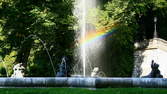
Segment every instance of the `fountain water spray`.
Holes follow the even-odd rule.
[[[39,40],[41,42],[45,49],[48,55],[52,68],[55,75],[56,77],[56,70],[55,70],[53,62],[48,50],[44,41],[40,40],[42,39],[37,36],[32,34],[30,35],[23,40],[22,43],[23,44],[27,39],[31,38],[35,38]]]
[[[86,40],[85,39],[86,33],[86,0],[82,0],[82,8],[83,6],[82,11],[82,25],[81,29],[82,27],[82,32],[81,37],[82,35],[82,41]],[[85,71],[86,63],[86,48],[84,44],[81,49],[82,53],[81,51],[82,56],[83,68],[83,75],[85,78],[86,74],[86,69]]]
[[[76,38],[78,42],[76,54],[77,58],[77,60],[79,56],[79,60],[76,61],[79,65],[80,63],[79,68],[77,65],[77,69],[73,69],[75,70],[74,73],[75,74],[83,75],[84,77],[92,75],[91,74],[91,70],[92,72],[93,68],[98,66],[100,66],[96,64],[101,61],[99,59],[99,57],[102,46],[103,48],[104,46],[100,44],[103,44],[101,40],[103,40],[102,39],[94,41],[95,40],[98,35],[97,31],[96,30],[96,26],[92,25],[94,24],[90,22],[90,19],[93,23],[97,18],[98,17],[93,16],[93,18],[89,17],[90,16],[89,14],[92,10],[93,9],[97,7],[97,0],[76,0],[75,3],[74,14],[76,17],[78,22],[77,23],[78,28],[76,30]],[[93,41],[91,41],[92,39]]]

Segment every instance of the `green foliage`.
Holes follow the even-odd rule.
[[[17,52],[16,51],[12,51],[10,54],[5,56],[3,60],[1,60],[0,65],[0,72],[1,70],[0,75],[3,76],[11,76],[13,71],[13,66],[15,62]]]
[[[107,54],[107,56],[103,55],[104,59],[105,60],[101,60],[105,63],[101,66],[105,66],[105,67],[104,71],[106,75],[111,76],[131,76],[132,71],[133,67],[133,43],[134,39],[133,39],[135,28],[136,30],[137,23],[135,17],[136,14],[135,11],[132,11],[131,4],[130,0],[123,0],[125,1],[119,0],[113,0],[105,4],[104,9],[97,9],[95,10],[94,15],[98,16],[98,19],[94,22],[90,20],[96,27],[97,28],[103,28],[105,27],[109,29],[109,30],[113,30],[113,26],[116,29],[114,33],[110,36],[106,38],[106,51],[102,54]]]
[[[153,30],[154,26],[153,21],[153,17],[156,16],[158,17],[158,27],[162,27],[158,30],[160,37],[167,39],[167,33],[165,33],[165,29],[166,31],[167,29],[165,26],[167,23],[166,24],[165,20],[167,17],[166,7],[167,1],[165,0],[112,0],[107,2],[101,10],[99,9],[97,10],[99,15],[99,20],[95,23],[97,27],[111,27],[111,30],[113,25],[116,25],[116,29],[117,27],[116,33],[113,34],[111,38],[107,40],[107,46],[110,50],[106,52],[109,53],[108,61],[111,61],[109,65],[111,69],[110,68],[111,72],[108,74],[111,74],[111,76],[131,76],[132,71],[133,67],[133,49],[134,37],[135,35],[144,31],[141,36],[146,36],[146,38],[152,38]],[[138,39],[140,38],[136,38],[134,39]]]
[[[47,47],[54,62],[54,67],[58,67],[57,66],[60,62],[60,58],[64,55],[70,55],[71,57],[71,53],[73,49],[71,45],[73,44],[73,38],[74,34],[73,30],[74,18],[72,14],[73,4],[73,0],[44,0],[40,1],[28,0],[1,0],[0,3],[0,42],[1,46],[0,51],[0,55],[6,64],[13,65],[13,62],[18,63],[23,63],[25,67],[27,67],[26,77],[27,76],[39,76],[43,73],[40,73],[42,72],[46,74],[40,76],[54,76],[56,74],[52,72],[49,71],[52,71],[51,65],[45,49],[44,45]],[[14,51],[16,51],[15,59],[13,60],[11,56],[7,56]],[[9,76],[11,73],[12,69],[9,69]],[[39,40],[43,40],[43,44],[39,41]],[[36,72],[32,72],[34,69],[38,71]],[[32,36],[30,35],[35,35],[38,37]],[[41,72],[39,71],[38,70],[42,70]],[[10,67],[8,66],[8,68],[12,68]]]
[[[27,67],[26,76],[52,76],[56,75],[52,71],[51,65],[44,46],[46,46],[53,60],[53,64],[55,68],[57,68],[63,55],[67,55],[73,58],[74,33],[73,26],[75,22],[75,18],[73,15],[73,4],[74,0],[36,0],[0,0],[0,55],[3,61],[1,61],[0,66],[0,76],[6,76],[5,71],[6,69],[9,76],[11,75],[13,63],[22,63]],[[153,16],[158,16],[158,35],[163,38],[167,40],[167,35],[166,31],[167,29],[166,25],[167,13],[167,0],[102,0],[101,8],[93,9],[90,12],[89,19],[89,23],[93,24],[98,30],[105,27],[111,29],[114,25],[117,31],[107,38],[106,39],[107,44],[106,45],[107,50],[104,54],[108,54],[107,59],[109,63],[108,68],[112,68],[110,72],[110,76],[131,76],[132,69],[133,65],[133,49],[134,35],[142,32],[141,36],[146,36],[146,38],[152,38],[153,24]],[[4,63],[7,67],[5,68]],[[31,35],[36,35],[36,37]]]
[[[128,27],[129,26],[124,25],[120,25],[114,28],[118,28],[116,29],[113,34],[105,39],[106,43],[106,50],[104,54],[107,54],[105,58],[103,54],[104,60],[101,60],[104,62],[103,66],[105,66],[105,72],[108,76],[115,77],[130,77],[133,70],[133,40],[134,42],[133,38],[134,34],[133,29]]]

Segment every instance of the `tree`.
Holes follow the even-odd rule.
[[[17,52],[15,63],[23,63],[26,68],[28,63],[28,69],[32,68],[38,64],[37,70],[41,70],[41,68],[47,69],[48,71],[52,71],[51,65],[48,60],[49,60],[48,56],[45,54],[45,48],[43,47],[41,42],[39,42],[39,37],[41,41],[42,39],[44,43],[44,44],[48,49],[54,61],[55,61],[53,66],[55,67],[58,65],[60,57],[66,53],[67,55],[71,54],[71,50],[70,45],[72,44],[73,38],[73,31],[72,26],[74,22],[74,18],[72,14],[73,4],[72,6],[73,1],[71,0],[44,0],[40,1],[28,0],[5,0],[1,0],[0,3],[0,10],[1,14],[0,16],[1,28],[2,28],[0,33],[1,35],[2,41],[1,39],[1,44],[3,44],[1,52],[1,56],[4,58],[7,54],[9,54],[13,51]],[[30,74],[31,70],[28,70],[28,74],[32,76],[39,76],[34,74],[42,74],[43,71],[37,71],[37,73],[31,73]],[[40,75],[41,76],[52,76],[56,73],[51,72],[47,72],[45,69],[46,74]],[[39,64],[38,63],[42,56],[42,60],[44,62]],[[33,35],[37,36],[38,37],[34,37]],[[63,12],[62,13],[63,10],[67,10]]]
[[[162,20],[163,19],[161,18],[166,19],[166,7],[167,1],[163,0],[112,0],[105,3],[104,7],[101,8],[103,9],[97,9],[97,13],[95,14],[98,14],[99,18],[96,22],[93,22],[96,27],[98,28],[107,27],[111,27],[111,31],[113,27],[113,25],[115,25],[116,31],[111,37],[106,40],[108,49],[106,52],[108,55],[107,57],[109,62],[103,65],[107,65],[110,76],[131,76],[132,71],[133,67],[133,45],[134,41],[140,41],[144,39],[145,38],[150,39],[148,38],[152,38],[153,30],[153,17],[156,16]],[[162,24],[159,26],[163,26],[163,32],[165,30],[163,24]],[[159,34],[165,38],[164,33],[163,35]]]

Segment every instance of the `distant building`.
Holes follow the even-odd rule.
[[[134,64],[134,68],[133,72],[132,77],[140,77],[148,75],[151,71],[151,61],[154,60],[158,65],[159,63],[159,69],[164,78],[167,78],[167,41],[157,37],[157,33],[156,26],[157,19],[155,18],[154,20],[155,24],[154,37],[153,39],[147,40],[144,41],[139,43],[135,43],[135,46],[136,50],[134,54],[134,60],[135,58]]]
[[[133,75],[131,76],[136,77],[140,77],[148,75],[151,71],[151,61],[154,60],[158,65],[159,63],[159,69],[161,72],[161,74],[165,77],[163,78],[167,78],[167,41],[164,40],[160,38],[154,38],[152,39],[147,42],[147,41],[144,43],[143,44],[147,45],[147,47],[139,49],[136,50],[134,54],[135,58],[134,67]],[[142,45],[142,43],[138,44],[141,45]]]

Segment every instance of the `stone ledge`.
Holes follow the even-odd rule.
[[[70,78],[64,77],[32,77],[28,77],[26,78],[0,78],[0,87],[35,87],[78,87],[93,88],[97,88],[120,87],[137,87],[154,88],[167,88],[167,79],[163,78],[89,78],[89,77],[84,78],[80,78],[68,77]]]

